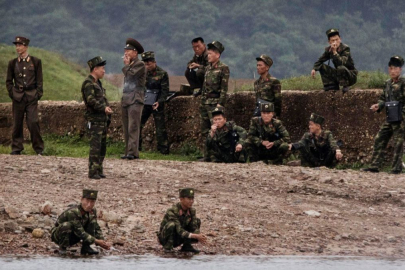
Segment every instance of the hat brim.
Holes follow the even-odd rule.
[[[265,60],[263,58],[257,57],[256,59],[257,61],[261,61],[265,63],[267,66],[271,66],[270,63],[269,63]]]
[[[210,43],[210,44],[207,45],[208,50],[209,49],[213,49],[217,51],[221,54],[221,52],[219,48],[218,48],[214,45]]]
[[[96,65],[97,66],[105,66],[106,64],[106,60],[103,61]]]
[[[143,59],[141,60],[145,62],[150,61],[155,61],[155,58],[144,58],[146,59]]]
[[[14,45],[19,44],[26,46],[28,45],[29,44],[25,45],[25,43],[23,42],[13,42]]]

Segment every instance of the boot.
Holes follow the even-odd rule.
[[[379,169],[377,168],[369,167],[371,168],[362,168],[361,171],[366,172],[379,173]]]
[[[90,245],[83,244],[81,250],[81,254],[84,255],[98,255],[99,253],[98,251],[91,248]]]
[[[59,254],[63,256],[67,254],[67,248],[65,247],[59,247],[59,251],[58,249]]]
[[[180,250],[180,252],[186,252],[199,253],[200,251],[194,248],[191,244],[187,243],[185,243]]]
[[[328,85],[324,85],[324,91],[337,90],[339,90],[339,85],[337,84],[326,84]]]

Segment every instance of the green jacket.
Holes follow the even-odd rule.
[[[331,48],[331,46],[326,47],[324,52],[320,58],[315,63],[313,67],[314,70],[318,71],[324,62],[331,60],[336,68],[340,66],[344,66],[350,70],[352,70],[357,71],[354,65],[354,62],[351,56],[350,49],[348,45],[341,43],[337,50],[337,55],[333,55]]]
[[[330,130],[322,130],[321,134],[317,137],[313,134],[308,132],[304,134],[300,141],[296,143],[293,144],[293,150],[298,150],[301,148],[305,148],[309,149],[313,151],[317,151],[319,152],[324,150],[327,148],[333,151],[335,151],[339,148]]]
[[[251,119],[248,136],[248,141],[252,144],[259,146],[261,145],[263,141],[267,141],[274,142],[274,146],[279,146],[283,143],[290,143],[290,136],[288,132],[280,120],[272,119],[270,123],[266,125],[260,117],[254,117]]]
[[[226,101],[226,96],[228,89],[228,85],[230,73],[228,66],[224,64],[220,61],[213,66],[210,64],[206,67],[205,76],[203,87],[202,96],[202,103],[208,105],[214,105],[219,104],[224,106]]]
[[[92,75],[89,75],[85,80],[82,85],[81,89],[83,100],[86,106],[86,111],[85,116],[88,121],[101,122],[107,121],[107,116],[105,112],[105,108],[109,106],[108,101],[106,97],[106,90],[102,86],[101,80],[96,81]]]
[[[404,106],[405,104],[405,78],[400,76],[398,80],[399,81],[395,82],[391,79],[388,79],[385,83],[384,87],[383,92],[380,96],[378,102],[379,108],[378,112],[380,112],[385,106],[385,102],[392,101],[400,101]],[[405,119],[405,105],[403,109],[403,115]],[[391,99],[390,97],[391,94]]]
[[[269,102],[274,103],[275,108],[275,112],[277,116],[280,116],[281,112],[282,99],[281,98],[281,84],[279,80],[269,74],[268,73],[266,79],[262,79],[261,77],[257,80],[254,83],[254,89],[256,96],[256,100],[259,99],[265,100]]]
[[[153,71],[149,71],[147,72],[146,83],[146,88],[151,90],[155,89],[156,90],[160,90],[158,101],[161,106],[165,102],[169,92],[169,78],[167,72],[158,66],[157,66],[155,70]]]
[[[182,208],[180,203],[177,203],[167,210],[165,215],[161,223],[160,228],[160,234],[165,226],[168,222],[174,222],[176,229],[177,234],[182,238],[188,238],[191,233],[199,234],[198,220],[196,216],[196,212],[195,208],[191,208],[186,213]]]
[[[227,121],[223,128],[217,130],[212,138],[209,132],[207,139],[207,145],[213,147],[215,150],[215,146],[220,148],[222,150],[230,149],[231,147],[230,132],[234,131],[239,135],[239,139],[235,146],[240,143],[243,147],[244,146],[246,138],[247,138],[247,133],[245,129],[241,127],[236,125],[234,121]]]

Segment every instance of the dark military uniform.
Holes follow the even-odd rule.
[[[86,117],[88,131],[90,139],[89,164],[89,177],[93,177],[97,175],[103,175],[103,163],[106,153],[106,145],[107,133],[110,122],[110,116],[105,113],[105,110],[109,105],[108,101],[106,97],[106,92],[100,80],[96,80],[91,74],[85,80],[82,85],[81,91],[86,108],[85,119]],[[106,61],[103,61],[101,57],[96,57],[88,61],[90,68],[106,64]]]
[[[350,49],[348,45],[341,43],[337,50],[337,53],[334,55],[332,51],[331,46],[326,47],[324,52],[320,58],[314,63],[313,69],[320,72],[323,84],[324,84],[325,90],[339,90],[339,86],[347,87],[355,84],[357,80],[357,76],[358,72],[354,66],[354,62],[351,56]],[[338,29],[331,29],[327,31],[327,35],[338,32]],[[331,59],[335,68],[330,66],[330,61]],[[329,61],[328,65],[323,63]]]
[[[121,158],[139,158],[139,142],[141,123],[141,117],[144,104],[146,76],[146,71],[145,64],[137,58],[135,58],[127,65],[125,65],[122,69],[124,76],[124,85],[123,94],[121,102],[122,110],[122,116],[125,142],[126,146],[124,156]],[[125,50],[137,50],[139,55],[144,52],[143,47],[136,40],[128,38],[127,40]]]
[[[29,130],[33,148],[37,154],[42,154],[44,147],[44,143],[40,134],[40,130],[38,112],[38,102],[41,98],[43,94],[43,83],[42,64],[41,60],[35,57],[29,55],[25,58],[18,57],[8,62],[6,85],[9,95],[12,100],[13,126],[12,139],[12,154],[20,154],[20,152],[24,150],[23,143],[24,139],[23,130],[23,126],[24,116],[26,116],[27,126]],[[30,40],[23,37],[16,37],[14,44],[23,44],[24,46],[28,46]]]
[[[290,135],[283,125],[281,121],[273,118],[269,124],[264,123],[261,117],[252,117],[248,134],[248,138],[246,141],[246,146],[250,161],[255,162],[261,160],[272,160],[274,164],[282,164],[283,158],[285,158],[288,151],[290,140]],[[261,104],[261,112],[274,112],[274,105],[272,104]],[[261,143],[264,141],[274,142],[274,144],[269,150]]]
[[[204,81],[205,71],[206,67],[209,63],[208,62],[208,56],[207,49],[200,55],[194,55],[194,57],[188,62],[186,71],[185,72],[185,76],[190,85],[191,89],[202,88]],[[192,69],[188,68],[191,63],[196,63],[200,65],[198,68]]]
[[[165,104],[169,91],[169,78],[167,72],[158,66],[157,65],[155,71],[147,71],[146,86],[147,90],[158,90],[159,92],[158,101],[159,105],[157,110],[153,110],[152,105],[145,105],[142,112],[141,125],[141,135],[139,141],[139,149],[141,149],[142,141],[142,130],[150,116],[152,113],[154,120],[156,129],[157,145],[157,150],[163,154],[169,154],[168,139],[165,122],[165,111],[164,113]],[[153,52],[146,52],[142,54],[142,59],[145,63],[145,61],[155,61],[154,54]]]

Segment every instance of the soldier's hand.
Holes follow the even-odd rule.
[[[189,67],[191,69],[198,68],[199,66],[200,65],[194,62],[190,64]]]
[[[200,243],[205,244],[207,241],[207,237],[203,234],[192,234],[192,238],[193,238],[197,239]]]
[[[155,102],[152,106],[153,111],[154,110],[157,110],[159,106],[159,102]]]
[[[241,144],[237,144],[236,148],[235,149],[236,152],[238,152],[242,151],[242,147],[243,148]]]
[[[287,145],[289,146],[289,149],[291,152],[292,148],[292,144]]]
[[[262,145],[266,147],[267,147],[267,145],[271,142],[267,141],[262,141]]]
[[[222,105],[221,104],[217,104],[216,108],[217,107],[222,107]]]
[[[379,108],[379,105],[377,104],[373,104],[370,108],[373,112],[377,112]]]
[[[104,249],[105,249],[109,250],[111,246],[111,244],[104,241],[105,240],[96,239],[95,242],[95,244],[103,248]]]
[[[113,112],[111,108],[110,107],[106,107],[105,109],[105,113],[108,115],[112,114]]]
[[[331,44],[331,48],[334,55],[336,52],[338,47],[336,42]]]
[[[272,148],[274,144],[274,142],[269,142],[269,144],[265,147],[268,149]]]
[[[343,157],[343,153],[342,155],[341,150],[337,150],[336,153],[336,158],[337,160],[341,160]]]
[[[313,78],[315,78],[316,71],[313,69],[311,72],[312,79]]]

